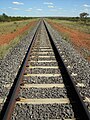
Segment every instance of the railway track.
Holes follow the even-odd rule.
[[[16,120],[57,120],[55,119],[62,120],[72,120],[76,119],[85,120],[89,120],[90,116],[88,111],[81,97],[78,92],[76,87],[71,78],[62,60],[58,50],[54,42],[44,21],[41,21],[38,27],[27,52],[24,60],[22,64],[15,80],[12,86],[8,96],[2,109],[0,117],[0,120],[11,120],[9,119]],[[9,88],[10,88],[10,84],[8,84],[4,87]]]

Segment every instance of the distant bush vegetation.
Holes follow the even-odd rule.
[[[63,20],[67,20],[71,21],[76,22],[80,21],[82,19],[79,17],[47,17],[50,19],[54,19]],[[86,21],[90,22],[90,17],[86,17],[88,18],[83,18],[83,20],[81,21],[88,20]]]
[[[33,19],[35,17],[15,17],[7,16],[4,12],[1,16],[0,14],[0,22],[5,22],[18,21],[22,20]]]

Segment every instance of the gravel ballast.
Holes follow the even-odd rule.
[[[58,84],[59,83],[63,83],[62,76],[58,77],[24,77],[24,79],[23,79],[25,83],[27,83],[32,84],[30,83],[37,84],[49,84],[54,83],[52,84],[57,83]]]
[[[66,105],[60,104],[46,104],[48,105],[42,104],[39,105],[35,104],[37,105],[26,104],[22,105],[24,104],[16,104],[16,109],[14,111],[12,118],[12,120],[17,120],[22,118],[22,120],[55,120],[57,119],[62,120],[74,118],[74,114],[72,110],[72,106],[69,104],[64,104]],[[25,118],[22,117],[25,116]]]
[[[55,87],[51,88],[29,88],[21,89],[20,92],[20,97],[27,98],[62,98],[66,97],[67,99],[67,92],[65,88],[62,88]]]

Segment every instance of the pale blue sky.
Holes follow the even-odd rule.
[[[42,16],[40,17],[45,16],[80,16],[78,15],[82,12],[86,12],[90,14],[90,0],[0,0],[0,14],[5,13],[8,15],[13,16]]]

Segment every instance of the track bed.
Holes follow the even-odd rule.
[[[8,107],[6,108],[13,110],[13,111],[12,115],[8,117],[8,115],[7,114],[7,118],[11,117],[12,120],[57,120],[55,119],[63,120],[67,119],[71,120],[78,119],[82,119],[82,115],[80,115],[80,112],[78,109],[81,107],[81,110],[82,108],[85,110],[85,117],[89,118],[89,114],[87,109],[85,105],[83,106],[84,103],[80,97],[81,106],[78,106],[78,101],[79,97],[77,97],[79,95],[75,95],[77,98],[77,101],[72,97],[74,92],[73,91],[74,87],[68,84],[70,83],[65,82],[67,78],[67,82],[69,79],[67,71],[65,74],[65,71],[62,73],[63,66],[61,60],[59,60],[58,52],[51,40],[50,41],[51,38],[46,27],[44,22],[42,20],[35,35],[29,51],[26,58],[21,67],[16,79],[14,79],[18,82],[12,83],[14,87],[12,87],[13,89],[17,85],[15,93],[11,91],[12,95],[14,95],[15,96],[11,99],[14,100],[14,109],[10,108],[10,104],[6,106]],[[6,89],[7,89],[11,87],[9,83],[6,87]],[[2,118],[4,118],[6,116],[2,114]],[[11,97],[10,93],[8,97]],[[81,113],[84,113],[83,109]],[[5,111],[4,109],[1,111]],[[19,79],[19,83],[18,80],[18,78]]]

